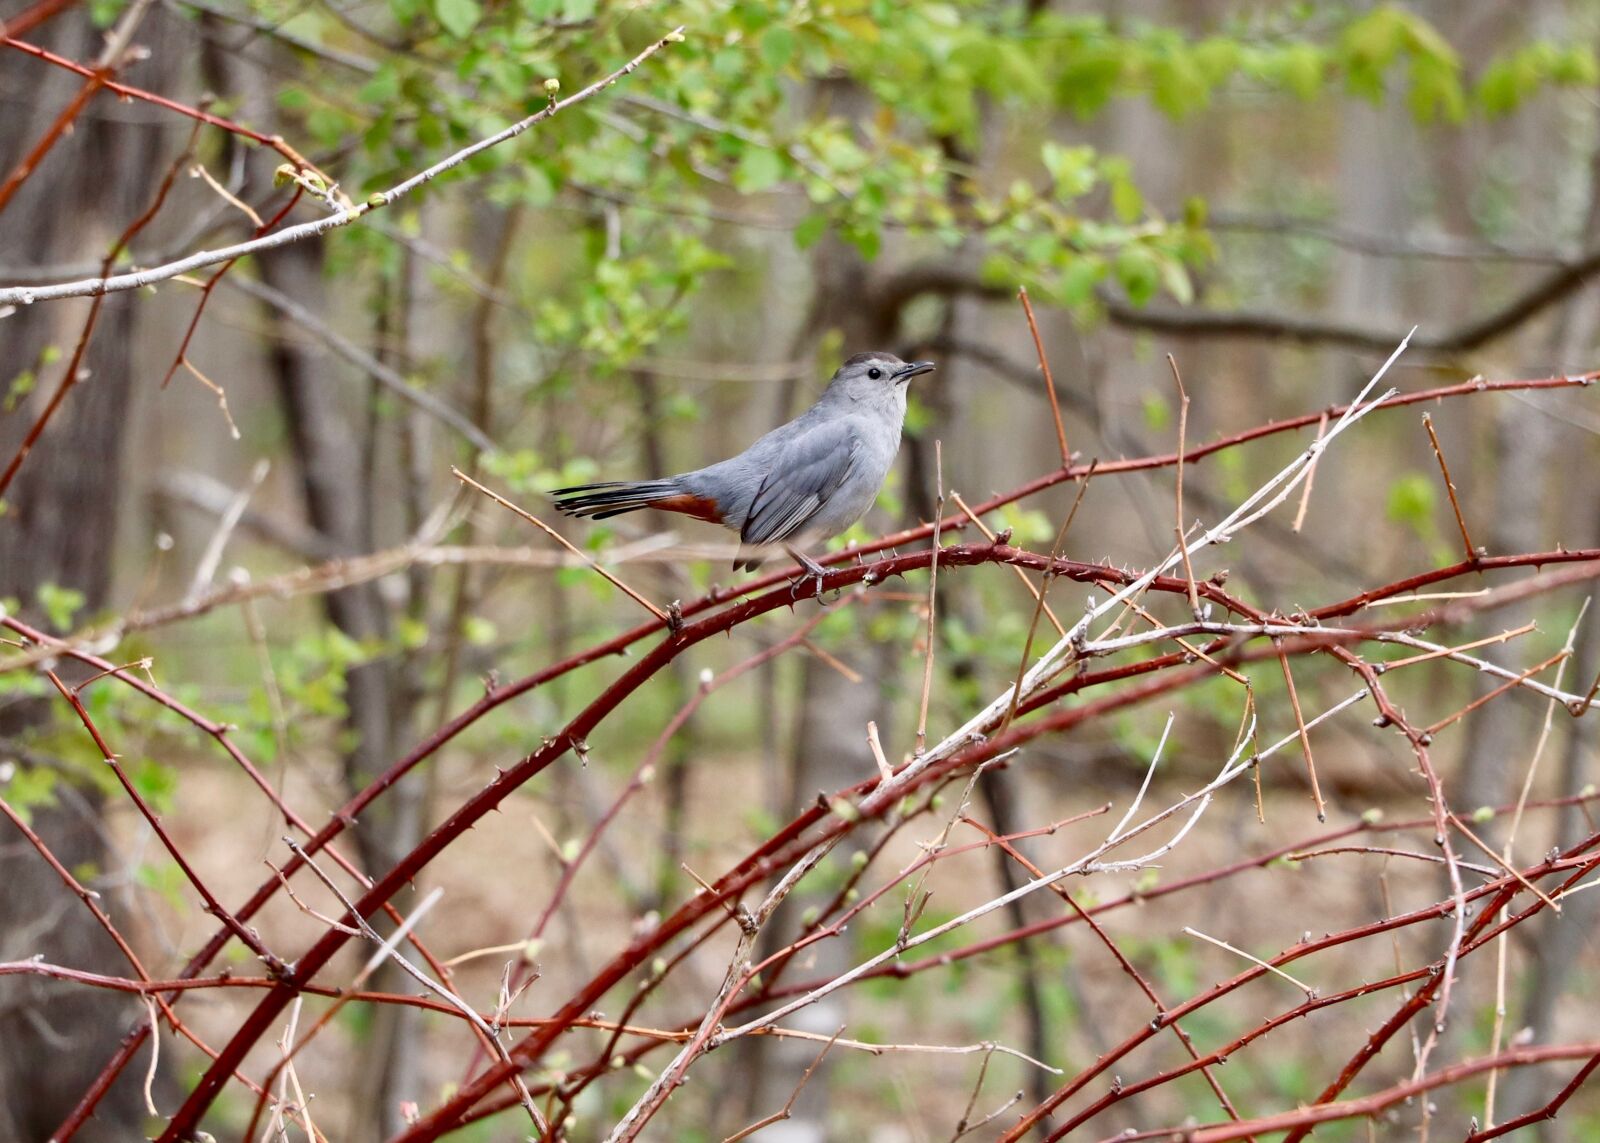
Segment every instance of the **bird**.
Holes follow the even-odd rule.
[[[755,571],[774,545],[781,545],[803,570],[795,591],[814,578],[820,594],[825,571],[803,548],[843,533],[873,505],[898,452],[906,410],[908,381],[935,368],[932,361],[906,362],[887,352],[861,352],[849,358],[838,368],[816,403],[798,417],[764,435],[738,455],[702,468],[658,479],[593,483],[550,490],[556,508],[567,515],[599,520],[646,508],[681,514],[721,525],[738,534],[741,545],[732,567]]]

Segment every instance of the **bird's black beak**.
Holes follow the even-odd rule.
[[[937,365],[931,361],[916,361],[904,365],[895,375],[896,381],[906,381],[915,376],[933,371]]]

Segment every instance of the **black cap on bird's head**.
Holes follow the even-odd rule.
[[[835,377],[859,376],[871,381],[883,381],[893,383],[903,383],[918,375],[932,371],[936,363],[928,361],[905,362],[892,354],[878,351],[857,354],[844,361]]]

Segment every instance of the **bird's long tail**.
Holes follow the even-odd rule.
[[[603,482],[551,490],[550,494],[558,510],[572,516],[604,519],[655,505],[671,509],[677,506],[664,503],[684,498],[684,489],[673,479],[632,482]]]

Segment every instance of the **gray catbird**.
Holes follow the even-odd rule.
[[[838,535],[858,520],[872,506],[898,451],[906,408],[907,381],[934,368],[932,361],[904,362],[889,353],[873,352],[853,355],[837,371],[819,400],[801,416],[766,434],[739,455],[701,469],[662,479],[633,482],[606,482],[552,490],[557,508],[570,515],[600,519],[648,507],[718,523],[736,532],[750,551],[742,548],[733,565],[754,570],[762,562],[761,548],[780,543],[820,586],[823,569],[800,550],[801,546]]]

